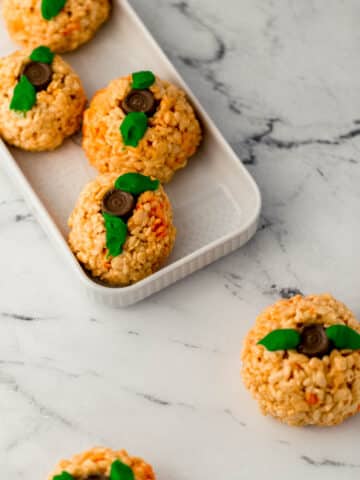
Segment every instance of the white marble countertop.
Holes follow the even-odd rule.
[[[360,463],[357,446],[360,417],[334,429],[293,429],[261,416],[239,379],[239,352],[243,337],[261,308],[296,289],[306,293],[329,291],[360,315],[359,284],[360,258],[356,248],[360,234],[359,212],[360,186],[360,55],[360,4],[355,0],[309,0],[301,3],[294,0],[135,0],[131,1],[247,166],[261,188],[264,204],[262,223],[257,235],[246,247],[132,308],[114,311],[89,303],[72,273],[65,267],[9,179],[0,171],[0,438],[1,479],[43,480],[57,460],[97,444],[125,448],[153,463],[160,480],[228,479],[327,480],[360,478]]]

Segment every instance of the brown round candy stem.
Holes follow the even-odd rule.
[[[108,477],[104,475],[98,474],[100,475],[95,474],[94,475],[90,475],[83,480],[110,480],[109,477]]]
[[[24,67],[23,73],[28,79],[33,86],[35,87],[36,91],[46,90],[52,79],[52,69],[50,65],[45,63],[35,62],[31,62]]]
[[[123,109],[126,113],[137,112],[142,112],[149,116],[153,115],[156,110],[156,101],[153,94],[150,90],[132,90],[126,97],[123,101],[121,105]]]
[[[298,347],[298,352],[303,354],[309,357],[321,357],[329,353],[331,346],[330,341],[326,334],[325,328],[321,325],[317,324],[306,325],[301,334],[301,341]]]
[[[132,194],[121,190],[113,189],[108,191],[105,195],[103,199],[102,206],[102,211],[115,216],[122,217],[127,215],[132,212],[135,205],[135,199]]]

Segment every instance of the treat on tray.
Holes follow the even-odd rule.
[[[242,377],[245,384],[259,404],[262,412],[290,425],[301,426],[307,425],[330,426],[341,423],[347,418],[358,413],[360,408],[360,324],[348,308],[328,294],[303,297],[298,295],[290,299],[279,301],[262,312],[245,339],[242,355]]]
[[[9,144],[30,151],[39,151],[52,150],[61,145],[65,138],[73,134],[80,129],[83,113],[86,103],[86,97],[79,77],[61,57],[54,55],[48,47],[40,46],[33,50],[29,49],[18,51],[0,60],[0,136]]]
[[[125,450],[115,451],[108,448],[98,447],[74,456],[70,459],[60,461],[54,471],[48,476],[48,480],[155,480],[155,476],[152,467],[140,458],[134,457],[130,457]]]
[[[10,35],[14,41],[25,47],[34,47],[40,44],[48,46],[55,52],[61,53],[73,50],[90,40],[109,16],[111,7],[111,0],[3,0],[3,16]]]
[[[196,152],[201,140],[201,129],[193,109],[182,90],[170,83],[162,80],[149,71],[142,71],[112,81],[107,87],[96,94],[85,113],[83,131],[83,146],[91,164],[95,166],[101,173],[121,171],[125,169],[139,172],[145,175],[150,175],[158,179],[163,183],[170,181],[175,171],[186,166],[188,159]]]
[[[103,174],[88,184],[81,194],[76,206],[69,219],[69,243],[72,250],[85,269],[95,278],[110,286],[125,286],[136,282],[152,274],[161,267],[172,250],[175,240],[176,230],[172,222],[172,209],[168,198],[159,181],[137,173],[129,173],[120,176],[116,173]]]

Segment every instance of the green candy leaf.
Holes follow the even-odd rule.
[[[344,325],[334,325],[326,329],[326,333],[329,339],[333,342],[334,346],[338,349],[343,349],[356,350],[360,349],[360,334],[351,328]]]
[[[139,71],[141,72],[136,72],[132,74],[132,88],[135,89],[140,89],[140,90],[149,88],[152,84],[153,85],[156,79],[155,75],[150,71]]]
[[[110,480],[135,480],[135,477],[133,472],[131,468],[125,464],[118,460],[116,460],[112,463],[110,475]]]
[[[295,349],[300,343],[301,337],[298,331],[291,329],[279,329],[271,332],[261,340],[257,343],[264,346],[268,350],[272,352],[279,350],[286,350]]]
[[[54,480],[74,480],[74,477],[70,474],[68,472],[64,471],[59,475],[54,476],[53,479]]]
[[[52,63],[55,55],[48,47],[44,46],[40,46],[36,48],[35,48],[31,54],[30,59],[35,62],[50,64]]]
[[[66,3],[66,0],[42,0],[41,5],[41,11],[42,17],[46,20],[50,20],[59,14],[60,12],[64,7]]]
[[[36,91],[34,87],[30,82],[26,76],[22,75],[19,82],[17,84],[14,89],[13,96],[10,105],[10,109],[15,111],[22,112],[26,112],[32,109],[36,102]]]
[[[159,180],[153,180],[149,177],[138,173],[126,173],[118,178],[115,183],[115,188],[122,191],[130,193],[134,195],[139,195],[144,192],[149,190],[154,191],[158,189],[159,185]]]
[[[127,234],[127,226],[125,222],[120,218],[109,214],[104,211],[103,215],[105,223],[106,235],[106,244],[108,251],[108,256],[116,257],[122,253],[122,248],[126,240]]]
[[[124,144],[130,146],[137,147],[138,143],[143,137],[148,127],[148,119],[144,112],[131,112],[126,116],[121,125],[120,128]]]

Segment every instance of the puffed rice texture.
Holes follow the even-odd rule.
[[[112,463],[117,460],[129,466],[133,471],[136,480],[155,480],[155,475],[151,466],[142,459],[137,457],[132,457],[124,450],[115,451],[108,448],[96,447],[90,450],[74,456],[68,460],[61,460],[52,473],[48,476],[48,480],[53,480],[53,477],[60,474],[65,471],[73,476],[77,480],[85,480],[92,475],[102,475],[109,476]]]
[[[3,0],[3,16],[10,35],[15,42],[25,47],[34,47],[40,45],[45,45],[51,48],[54,52],[61,53],[74,50],[81,45],[87,42],[94,36],[96,32],[109,16],[111,8],[111,4],[110,0],[67,0],[63,9],[57,16],[50,20],[46,20],[42,17],[40,8],[41,2],[38,0]]]
[[[0,60],[0,136],[9,144],[30,151],[39,151],[52,150],[60,146],[66,137],[70,136],[80,129],[84,110],[86,105],[86,96],[79,77],[65,61],[59,56],[55,56],[52,65],[53,73],[52,80],[46,90],[41,91],[36,93],[36,103],[31,110],[23,114],[9,109],[14,90],[25,65],[30,62],[31,49],[26,49],[14,53]]]
[[[157,111],[149,120],[149,127],[137,147],[133,147],[124,145],[120,130],[120,126],[126,115],[120,105],[131,90],[132,76],[112,80],[108,87],[98,92],[94,97],[84,115],[83,136],[83,147],[91,164],[102,173],[126,169],[138,172],[159,179],[161,183],[169,182],[177,170],[185,167],[189,158],[196,152],[201,140],[201,129],[192,107],[186,98],[185,93],[174,85],[158,78],[154,84],[149,88],[159,103]]]
[[[298,295],[288,300],[282,300],[269,307],[259,315],[254,326],[246,337],[242,354],[242,377],[245,385],[259,403],[263,415],[271,415],[277,419],[290,425],[299,426],[311,425],[330,426],[339,424],[349,417],[358,414],[360,406],[360,351],[333,349],[330,354],[320,358],[309,358],[293,350],[271,352],[257,342],[275,329],[288,328],[302,329],[305,324],[317,323],[327,327],[340,324],[348,326],[360,333],[360,325],[348,308],[328,294],[303,297]]]
[[[132,215],[127,222],[128,230],[128,235],[121,254],[116,257],[108,257],[108,251],[106,247],[106,234],[103,216],[101,212],[103,198],[106,192],[114,187],[115,182],[119,175],[118,173],[110,173],[101,175],[87,185],[81,194],[74,210],[69,219],[70,232],[69,237],[69,245],[80,262],[93,277],[111,286],[124,286],[132,284],[150,275],[160,269],[171,252],[175,242],[176,230],[172,222],[172,209],[168,197],[161,186],[155,191],[146,191],[138,197],[136,206]]]

